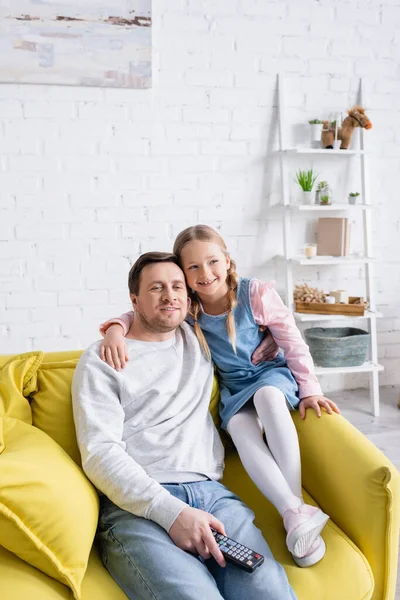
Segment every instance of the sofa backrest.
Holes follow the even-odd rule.
[[[54,352],[46,353],[38,351],[8,357],[0,356],[0,413],[19,418],[16,412],[23,410],[24,420],[43,431],[57,442],[80,467],[81,460],[76,437],[72,407],[71,386],[75,368],[83,351]],[[210,411],[218,428],[219,424],[218,406],[219,402],[219,388],[215,377],[210,403]],[[8,402],[12,394],[13,402]]]

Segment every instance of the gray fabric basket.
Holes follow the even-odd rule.
[[[307,329],[304,332],[306,341],[309,346],[310,352],[316,365],[323,367],[337,367],[358,366],[363,364],[366,359],[370,338],[370,334],[363,330],[351,327],[344,327],[322,328],[316,327]]]

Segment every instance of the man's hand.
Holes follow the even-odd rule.
[[[104,338],[101,343],[100,348],[100,359],[108,363],[111,367],[118,371],[126,367],[126,362],[129,360],[126,342],[123,333],[123,327],[119,324],[113,324],[108,328]]]
[[[276,343],[269,330],[264,326],[260,326],[258,330],[267,332],[259,345],[254,351],[251,358],[252,364],[257,365],[264,361],[271,361],[276,357],[279,352],[279,348]]]
[[[219,548],[214,538],[210,527],[212,527],[220,533],[226,535],[224,525],[212,515],[204,511],[190,507],[186,507],[177,517],[170,529],[169,534],[174,543],[183,550],[191,553],[201,555],[204,559],[208,559],[212,555],[221,567],[225,567],[226,563],[222,553]]]
[[[312,396],[305,397],[300,401],[299,408],[300,418],[305,420],[306,414],[306,408],[313,408],[319,417],[321,417],[321,411],[320,407],[324,408],[328,414],[332,414],[333,411],[340,415],[340,411],[337,405],[332,401],[325,397],[321,395],[316,395]]]

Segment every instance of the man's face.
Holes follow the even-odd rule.
[[[185,319],[188,308],[188,302],[187,290],[184,275],[181,269],[174,263],[165,262],[151,264],[144,267],[141,273],[139,291],[138,295],[131,294],[131,299],[135,312],[141,323],[148,331],[159,333],[165,333],[175,330]]]

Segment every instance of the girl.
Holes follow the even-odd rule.
[[[297,433],[289,411],[299,408],[301,418],[305,418],[306,408],[312,407],[320,417],[320,406],[330,413],[339,411],[335,403],[324,397],[314,372],[312,358],[290,312],[285,306],[271,284],[245,278],[238,278],[235,263],[230,257],[222,237],[213,229],[203,224],[185,229],[179,234],[175,242],[173,252],[178,256],[190,291],[191,305],[187,319],[193,326],[205,355],[216,363],[219,377],[221,394],[220,414],[223,428],[230,434],[245,468],[256,485],[281,514],[287,534],[286,540],[287,546],[298,566],[305,567],[315,564],[325,555],[325,544],[320,534],[329,517],[316,507],[305,504],[302,497],[300,455]],[[256,366],[251,363],[251,353],[260,343],[263,335],[258,326],[267,326],[282,351],[272,360],[262,362]],[[112,355],[126,356],[119,325],[108,330],[101,351],[102,359],[113,365]],[[127,313],[118,321],[127,332],[132,321],[133,313]],[[102,333],[116,320],[111,320],[101,326]]]

